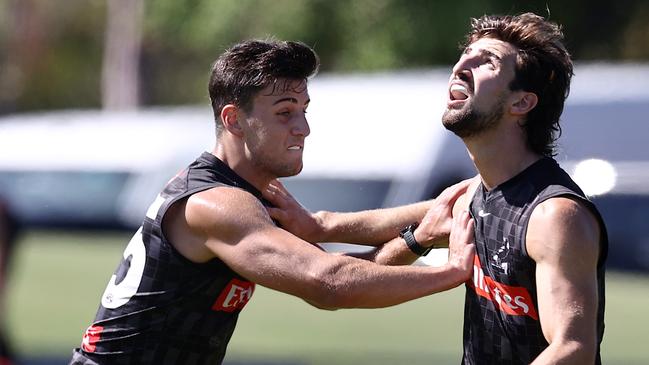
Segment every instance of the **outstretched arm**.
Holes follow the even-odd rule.
[[[218,257],[237,273],[258,284],[299,297],[321,308],[342,308],[346,307],[369,308],[390,306],[457,286],[469,278],[474,249],[472,243],[472,223],[467,215],[457,219],[459,242],[454,259],[442,267],[399,267],[383,266],[355,258],[328,254],[282,229],[275,227],[263,206],[253,196],[239,189],[219,187],[191,196],[184,205],[179,205],[166,227],[167,234],[180,252],[191,260],[201,262]]]
[[[536,276],[539,316],[544,336],[550,345],[538,357],[532,364],[594,364],[597,347],[597,323],[598,301],[597,270],[600,228],[592,213],[582,203],[566,198],[553,198],[539,205],[531,215],[527,236],[527,249],[530,257],[536,261]]]
[[[448,188],[436,199],[398,207],[346,213],[322,211],[311,213],[297,202],[278,180],[271,183],[264,193],[266,198],[275,204],[276,208],[268,208],[269,214],[281,224],[283,228],[307,241],[314,243],[327,242],[354,243],[375,246],[382,245],[398,236],[401,229],[414,222],[421,222],[416,237],[420,243],[439,246],[446,246],[452,218],[451,211],[456,199],[466,191],[469,180],[458,183]]]
[[[466,181],[447,188],[435,199],[418,226],[414,233],[414,237],[419,244],[424,247],[449,247],[451,252],[453,252],[457,243],[457,235],[454,236],[453,232],[460,229],[452,224],[456,221],[452,217],[452,211],[457,200],[465,195],[467,190],[468,181]],[[400,237],[397,237],[375,248],[368,252],[360,253],[349,253],[349,255],[361,258],[385,265],[408,265],[413,263],[419,256],[411,251],[408,247],[404,239]],[[468,214],[465,209],[455,215]]]

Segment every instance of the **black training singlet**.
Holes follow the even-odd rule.
[[[221,364],[229,341],[235,327],[239,313],[252,296],[255,285],[233,271],[217,258],[202,264],[192,263],[174,249],[161,232],[161,224],[164,214],[173,203],[201,191],[223,185],[237,187],[250,192],[266,205],[261,193],[213,155],[205,152],[186,169],[170,181],[148,210],[142,226],[131,240],[124,252],[123,258],[105,290],[94,322],[86,331],[80,348],[75,349],[71,364],[87,365],[92,364]]]
[[[604,330],[604,264],[607,254],[607,234],[601,217],[592,203],[588,200],[580,189],[552,158],[542,158],[516,176],[490,191],[486,191],[482,184],[478,187],[471,203],[470,211],[475,221],[476,255],[474,263],[473,280],[466,285],[464,324],[464,345],[463,364],[529,364],[548,346],[541,329],[538,313],[535,273],[536,263],[527,255],[525,239],[531,213],[538,204],[550,198],[562,196],[578,200],[593,212],[600,224],[600,254],[597,269],[598,295],[598,316],[597,329],[598,335],[597,364],[601,363],[599,349]]]

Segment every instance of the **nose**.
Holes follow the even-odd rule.
[[[296,118],[296,122],[291,129],[291,134],[295,136],[306,137],[310,134],[310,129],[309,124],[304,114],[302,114],[302,116],[298,118]]]
[[[469,54],[463,54],[458,61],[454,66],[452,72],[452,79],[457,78],[466,82],[469,82],[471,78],[471,70],[475,65],[475,58]]]

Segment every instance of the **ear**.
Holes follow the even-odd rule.
[[[239,123],[239,111],[238,107],[232,104],[227,104],[222,108],[220,116],[224,129],[233,134],[239,136],[243,136],[243,131]]]
[[[538,102],[538,98],[535,93],[527,92],[519,92],[515,94],[515,98],[513,103],[511,104],[510,111],[511,114],[520,116],[524,115],[528,113],[536,106]]]

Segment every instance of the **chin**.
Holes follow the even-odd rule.
[[[298,175],[302,170],[303,169],[303,165],[301,162],[298,166],[294,166],[290,167],[287,166],[279,171],[277,175],[279,177],[289,177]]]
[[[302,170],[303,169],[303,165],[301,164],[297,167],[296,167],[290,176],[295,176],[299,174]]]
[[[462,109],[447,109],[444,113],[442,117],[442,123],[445,128],[450,131],[455,133],[463,128],[464,124],[468,123],[467,119],[468,119],[470,113]]]

